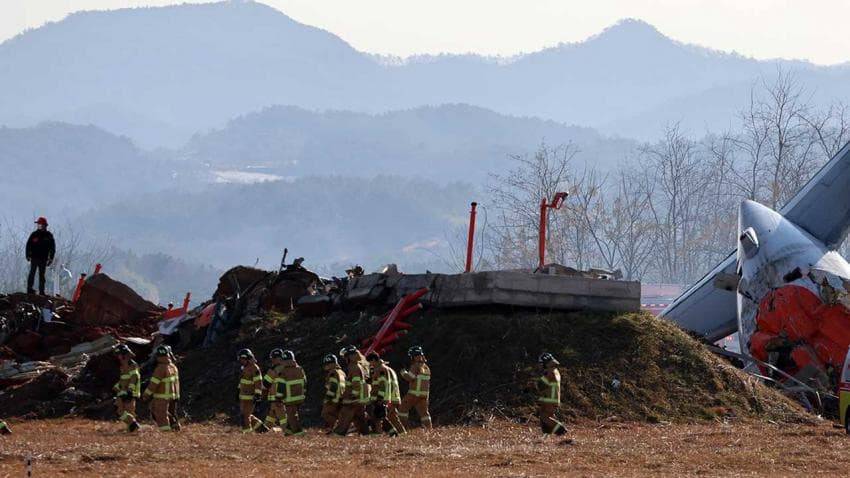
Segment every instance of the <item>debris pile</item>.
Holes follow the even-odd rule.
[[[131,288],[100,273],[88,277],[77,301],[73,303],[61,297],[15,294],[0,297],[0,390],[3,394],[2,413],[7,415],[33,413],[39,416],[61,415],[92,400],[92,396],[80,390],[92,388],[89,383],[102,381],[105,376],[113,374],[111,352],[120,341],[135,343],[143,352],[163,309],[139,297]],[[91,368],[92,364],[103,362],[104,357],[109,357],[109,367]]]
[[[32,317],[39,298],[28,298],[6,345],[0,370],[0,415],[56,416],[73,412],[105,417],[111,415],[111,386],[117,379],[117,368],[110,352],[119,340],[134,348],[145,380],[151,370],[144,363],[153,347],[162,342],[172,345],[179,358],[182,390],[181,407],[188,419],[203,420],[221,415],[238,416],[233,395],[239,377],[236,351],[247,346],[263,361],[273,347],[293,349],[308,375],[308,400],[303,409],[307,423],[317,423],[322,387],[321,357],[351,343],[377,349],[397,369],[408,366],[405,352],[410,345],[424,345],[433,371],[432,411],[439,423],[477,422],[500,416],[523,421],[533,413],[534,397],[523,392],[536,373],[536,358],[543,350],[555,354],[564,365],[564,400],[566,414],[575,418],[684,421],[732,417],[766,417],[773,420],[800,421],[807,417],[791,402],[712,356],[704,347],[673,326],[645,314],[613,312],[568,312],[547,307],[508,307],[497,303],[441,308],[440,301],[459,300],[451,289],[452,281],[470,281],[468,291],[486,293],[491,275],[468,274],[457,278],[435,274],[407,276],[390,267],[382,274],[364,275],[362,269],[348,271],[350,277],[323,279],[297,262],[273,272],[239,266],[224,273],[212,298],[191,309],[173,311],[180,319],[162,335],[162,318],[172,316],[165,310],[143,300],[129,289],[99,273],[89,278],[76,305],[58,300],[54,319],[49,324]]]

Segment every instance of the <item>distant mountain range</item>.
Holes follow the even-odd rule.
[[[375,115],[335,111],[317,113],[294,107],[273,107],[235,119],[221,129],[194,136],[179,154],[179,158],[206,164],[213,169],[221,170],[250,168],[286,177],[299,177],[328,174],[365,177],[388,174],[427,178],[441,182],[460,180],[482,185],[492,173],[503,172],[511,167],[509,156],[532,154],[542,141],[554,146],[571,142],[578,151],[574,163],[579,168],[589,165],[605,170],[613,167],[638,145],[634,141],[606,137],[591,129],[532,118],[511,117],[469,105],[445,105],[437,107],[424,107]]]
[[[481,187],[493,173],[502,173],[512,167],[509,156],[532,154],[543,141],[551,145],[570,143],[576,148],[575,166],[610,170],[638,145],[635,141],[605,137],[591,129],[532,118],[517,118],[466,105],[446,105],[391,112],[377,115],[336,111],[318,113],[294,107],[274,107],[236,118],[222,128],[193,136],[189,142],[177,149],[141,150],[128,137],[120,137],[96,127],[50,122],[27,128],[0,127],[0,156],[5,172],[0,178],[0,203],[8,205],[2,213],[8,218],[28,218],[43,214],[73,216],[83,211],[141,195],[169,190],[197,191],[215,182],[254,182],[329,175],[366,178],[382,175],[417,177],[442,183],[462,181]]]
[[[356,50],[331,33],[298,23],[277,10],[257,2],[229,2],[221,3],[78,13],[0,43],[0,122],[15,127],[52,119],[93,125],[134,138],[141,146],[180,146],[193,132],[222,127],[230,118],[275,105],[291,105],[314,110],[345,110],[374,113],[448,103],[467,103],[511,115],[532,116],[595,128],[623,136],[647,137],[656,134],[667,120],[682,120],[695,129],[727,127],[730,118],[746,101],[746,90],[759,75],[775,73],[775,62],[764,62],[672,41],[644,22],[626,20],[581,43],[564,44],[502,62],[472,55],[447,55],[420,57],[392,64]],[[779,62],[798,71],[801,81],[823,98],[850,98],[850,66],[816,67],[806,62]]]

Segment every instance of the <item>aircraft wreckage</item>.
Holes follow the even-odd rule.
[[[816,381],[821,389],[831,390],[839,382],[850,342],[850,264],[835,250],[846,238],[850,224],[850,143],[834,157],[778,212],[753,201],[745,200],[739,207],[737,250],[667,307],[660,315],[709,341],[716,341],[738,331],[742,354],[774,365],[795,378],[796,383]]]

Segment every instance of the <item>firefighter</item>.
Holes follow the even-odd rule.
[[[271,351],[269,355],[271,362],[271,366],[267,371],[263,378],[268,389],[267,396],[269,407],[265,420],[265,426],[270,429],[278,425],[286,431],[287,419],[284,403],[280,400],[282,396],[279,391],[280,379],[282,375],[283,353],[283,349],[277,348]]]
[[[12,430],[11,429],[4,421],[0,420],[0,435],[8,435],[12,434]]]
[[[302,367],[297,364],[294,353],[288,349],[283,351],[281,370],[278,380],[281,397],[285,409],[287,425],[284,434],[298,436],[305,434],[300,422],[299,411],[300,406],[304,403],[306,396],[306,375]]]
[[[33,288],[36,272],[38,272],[39,284],[39,295],[45,295],[45,274],[46,268],[52,264],[55,254],[55,241],[52,233],[47,230],[48,226],[47,220],[43,217],[39,217],[35,222],[37,228],[29,237],[25,249],[25,256],[27,261],[31,263],[27,281],[27,294],[34,294],[35,292]]]
[[[391,391],[390,400],[388,404],[387,416],[390,423],[394,428],[397,434],[401,434],[406,433],[406,429],[399,415],[399,408],[402,400],[401,398],[399,381],[397,373],[389,365],[385,360],[384,363],[388,371],[391,384]]]
[[[119,420],[126,424],[128,432],[134,432],[139,429],[139,425],[136,419],[136,401],[141,397],[141,377],[138,364],[132,359],[135,355],[126,344],[122,344],[116,347],[115,352],[119,361],[119,380],[113,387],[116,393],[115,400]]]
[[[339,365],[337,357],[332,354],[328,354],[323,357],[322,362],[323,367],[326,373],[325,382],[325,395],[321,412],[321,416],[324,422],[326,431],[332,432],[336,424],[341,405],[341,399],[345,389],[346,375]]]
[[[241,368],[240,380],[238,387],[238,395],[242,424],[242,433],[249,433],[254,431],[259,432],[267,432],[268,428],[254,414],[255,405],[262,401],[263,388],[262,381],[262,374],[257,364],[255,356],[250,349],[241,349],[236,356]]]
[[[179,403],[181,390],[179,378],[179,372],[176,366],[177,360],[172,350],[171,346],[166,346],[170,360],[175,366],[175,370],[176,376],[174,388],[175,394],[175,398],[169,402],[168,411],[169,420],[173,431],[180,431],[181,427],[178,418],[177,404]]]
[[[424,428],[431,429],[432,423],[429,411],[429,400],[431,373],[422,346],[414,346],[407,351],[411,361],[410,370],[402,370],[401,375],[408,383],[408,389],[399,407],[399,415],[405,428],[409,428],[409,414],[411,409],[415,409]]]
[[[383,361],[378,353],[372,352],[366,357],[370,367],[371,391],[371,407],[370,420],[373,434],[381,434],[386,428],[391,436],[396,436],[405,429],[399,426],[397,412],[393,421],[390,417],[394,387],[394,381],[397,388],[397,377],[394,371]]]
[[[561,386],[561,382],[560,373],[558,369],[559,362],[549,353],[542,353],[539,358],[538,361],[542,368],[542,375],[537,379],[538,402],[538,415],[543,433],[548,434],[562,435],[566,433],[566,429],[564,425],[556,419],[556,412],[560,406]]]
[[[172,359],[172,355],[169,346],[161,345],[154,350],[157,365],[143,396],[146,400],[151,399],[150,407],[151,413],[160,431],[180,430],[174,426],[175,422],[169,411],[171,407],[171,403],[176,401],[179,396],[179,381],[178,370]]]
[[[345,359],[347,366],[346,382],[338,421],[334,432],[341,436],[346,436],[352,423],[354,424],[358,432],[362,435],[368,434],[368,424],[365,409],[369,402],[370,392],[369,386],[366,381],[368,377],[368,364],[364,357],[353,344],[344,348],[340,353]]]

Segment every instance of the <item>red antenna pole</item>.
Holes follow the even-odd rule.
[[[539,252],[539,260],[538,269],[542,269],[545,263],[546,238],[548,222],[547,213],[549,208],[557,210],[560,209],[563,204],[564,200],[569,194],[565,192],[557,192],[550,203],[547,203],[547,198],[542,198],[540,206],[539,241],[538,244]]]
[[[473,251],[474,243],[474,239],[476,216],[476,211],[477,205],[476,201],[471,203],[470,218],[468,236],[468,240],[466,260],[465,271],[467,273],[471,272],[472,266]]]

